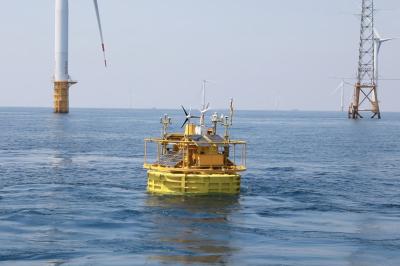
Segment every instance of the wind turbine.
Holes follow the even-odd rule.
[[[190,124],[191,119],[194,118],[201,118],[197,116],[193,116],[191,113],[191,108],[190,108],[188,113],[187,110],[183,107],[185,106],[181,106],[185,114],[185,120],[181,127],[182,129],[186,124],[186,123]]]
[[[68,69],[68,45],[69,33],[68,35],[69,27],[69,0],[55,0],[55,62],[54,85],[54,113],[69,113],[69,87],[78,82],[71,80]],[[104,61],[105,67],[107,64],[105,53],[105,49],[99,11],[97,0],[93,0],[100,35],[102,51],[103,51]]]
[[[332,94],[336,94],[340,89],[341,93],[341,102],[340,111],[343,112],[344,110],[344,102],[345,90],[344,92],[345,85],[353,86],[354,85],[350,83],[345,81],[346,80],[342,78],[341,82],[339,84],[336,89],[332,92]]]

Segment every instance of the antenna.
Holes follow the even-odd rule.
[[[202,98],[203,96],[202,103],[202,109],[205,109],[206,101],[206,86],[207,80],[203,80],[202,87]]]
[[[230,126],[234,125],[233,124],[233,122],[234,108],[233,101],[234,101],[232,97],[230,100]]]

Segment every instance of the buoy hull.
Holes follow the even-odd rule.
[[[197,174],[179,173],[159,172],[161,171],[148,170],[148,176],[147,191],[154,194],[175,195],[199,195],[220,194],[235,195],[240,193],[240,188],[241,176],[238,174]]]

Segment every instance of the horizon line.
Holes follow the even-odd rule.
[[[147,107],[140,108],[132,107],[70,107],[70,109],[79,109],[108,110],[166,110],[177,111],[181,108],[169,108]],[[277,112],[329,112],[346,113],[345,111],[335,110],[328,110],[306,109],[300,109],[296,108],[290,109],[250,109],[243,108],[235,110],[242,111],[254,111]],[[6,108],[11,108],[38,109],[52,109],[52,107],[46,106],[0,106],[1,109]],[[384,111],[384,113],[400,113],[400,111]],[[228,108],[216,108],[212,110],[224,110]]]

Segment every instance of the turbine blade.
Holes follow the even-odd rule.
[[[333,94],[337,93],[337,91],[338,91],[344,86],[344,82],[343,81],[336,87],[338,88],[334,88],[336,89],[332,91],[331,95],[335,95]]]
[[[182,129],[185,125],[189,120],[187,117],[181,127]]]
[[[385,39],[381,39],[380,42],[382,43],[390,41],[397,39],[398,38],[387,38]]]
[[[101,22],[100,15],[99,11],[98,4],[97,0],[93,0],[94,5],[97,19],[98,26],[100,35],[101,43],[101,44],[103,55],[105,67],[107,67],[107,61],[105,52],[105,48],[103,34]]]
[[[373,30],[375,36],[379,41],[381,38],[381,37],[379,33],[375,27]]]
[[[188,116],[188,114],[186,110],[182,104],[181,106],[186,116]]]
[[[345,81],[344,80],[344,84],[352,87],[355,85],[349,82]]]

